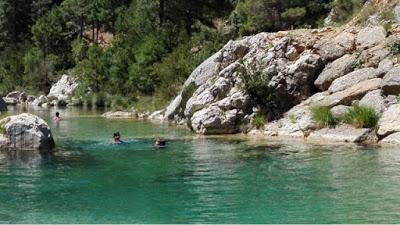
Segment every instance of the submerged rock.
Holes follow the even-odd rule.
[[[102,115],[102,117],[109,118],[137,118],[138,116],[137,112],[135,111],[115,111],[113,112],[107,112]]]
[[[42,119],[34,115],[25,113],[19,115],[7,117],[7,118],[0,120],[0,125],[4,130],[2,135],[0,139],[0,146],[9,150],[51,150],[55,145],[51,130],[47,123]]]
[[[375,143],[378,139],[375,133],[370,129],[357,129],[351,126],[347,125],[341,125],[334,128],[324,128],[320,130],[313,132],[309,135],[308,140],[315,141],[341,142],[356,143],[364,143],[366,142]]]

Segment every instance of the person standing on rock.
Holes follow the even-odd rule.
[[[54,122],[59,123],[61,120],[60,114],[61,113],[57,112],[56,111],[55,116],[53,119]]]

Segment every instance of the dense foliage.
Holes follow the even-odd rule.
[[[48,91],[51,85],[63,72],[79,77],[81,85],[78,95],[87,98],[104,99],[113,96],[133,102],[143,99],[160,107],[176,95],[185,79],[197,65],[216,51],[229,39],[262,31],[273,31],[304,26],[318,26],[330,10],[332,0],[283,0],[166,0],[0,0],[0,94],[17,89],[23,89],[33,93],[43,93]],[[153,96],[150,102],[146,96]]]

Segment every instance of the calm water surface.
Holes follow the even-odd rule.
[[[54,155],[0,154],[0,223],[384,223],[398,223],[400,219],[400,149],[376,149],[352,146],[324,146],[298,143],[258,142],[196,137],[186,130],[169,126],[123,120],[106,120],[98,117],[99,112],[76,109],[59,110],[64,118],[60,124],[54,124],[50,118],[54,110],[36,110],[31,112],[46,119],[51,127],[57,143],[57,151]],[[150,146],[156,136],[166,137],[172,140],[165,151],[156,151]],[[110,144],[110,134],[119,130],[127,144],[118,146]]]

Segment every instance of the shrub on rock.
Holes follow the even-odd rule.
[[[311,108],[312,115],[312,119],[316,124],[318,127],[319,128],[330,127],[336,125],[337,122],[332,113],[329,106],[315,106]]]
[[[343,117],[343,122],[352,125],[357,128],[374,128],[376,127],[379,120],[379,116],[375,109],[371,107],[360,106],[358,105],[354,105]]]

